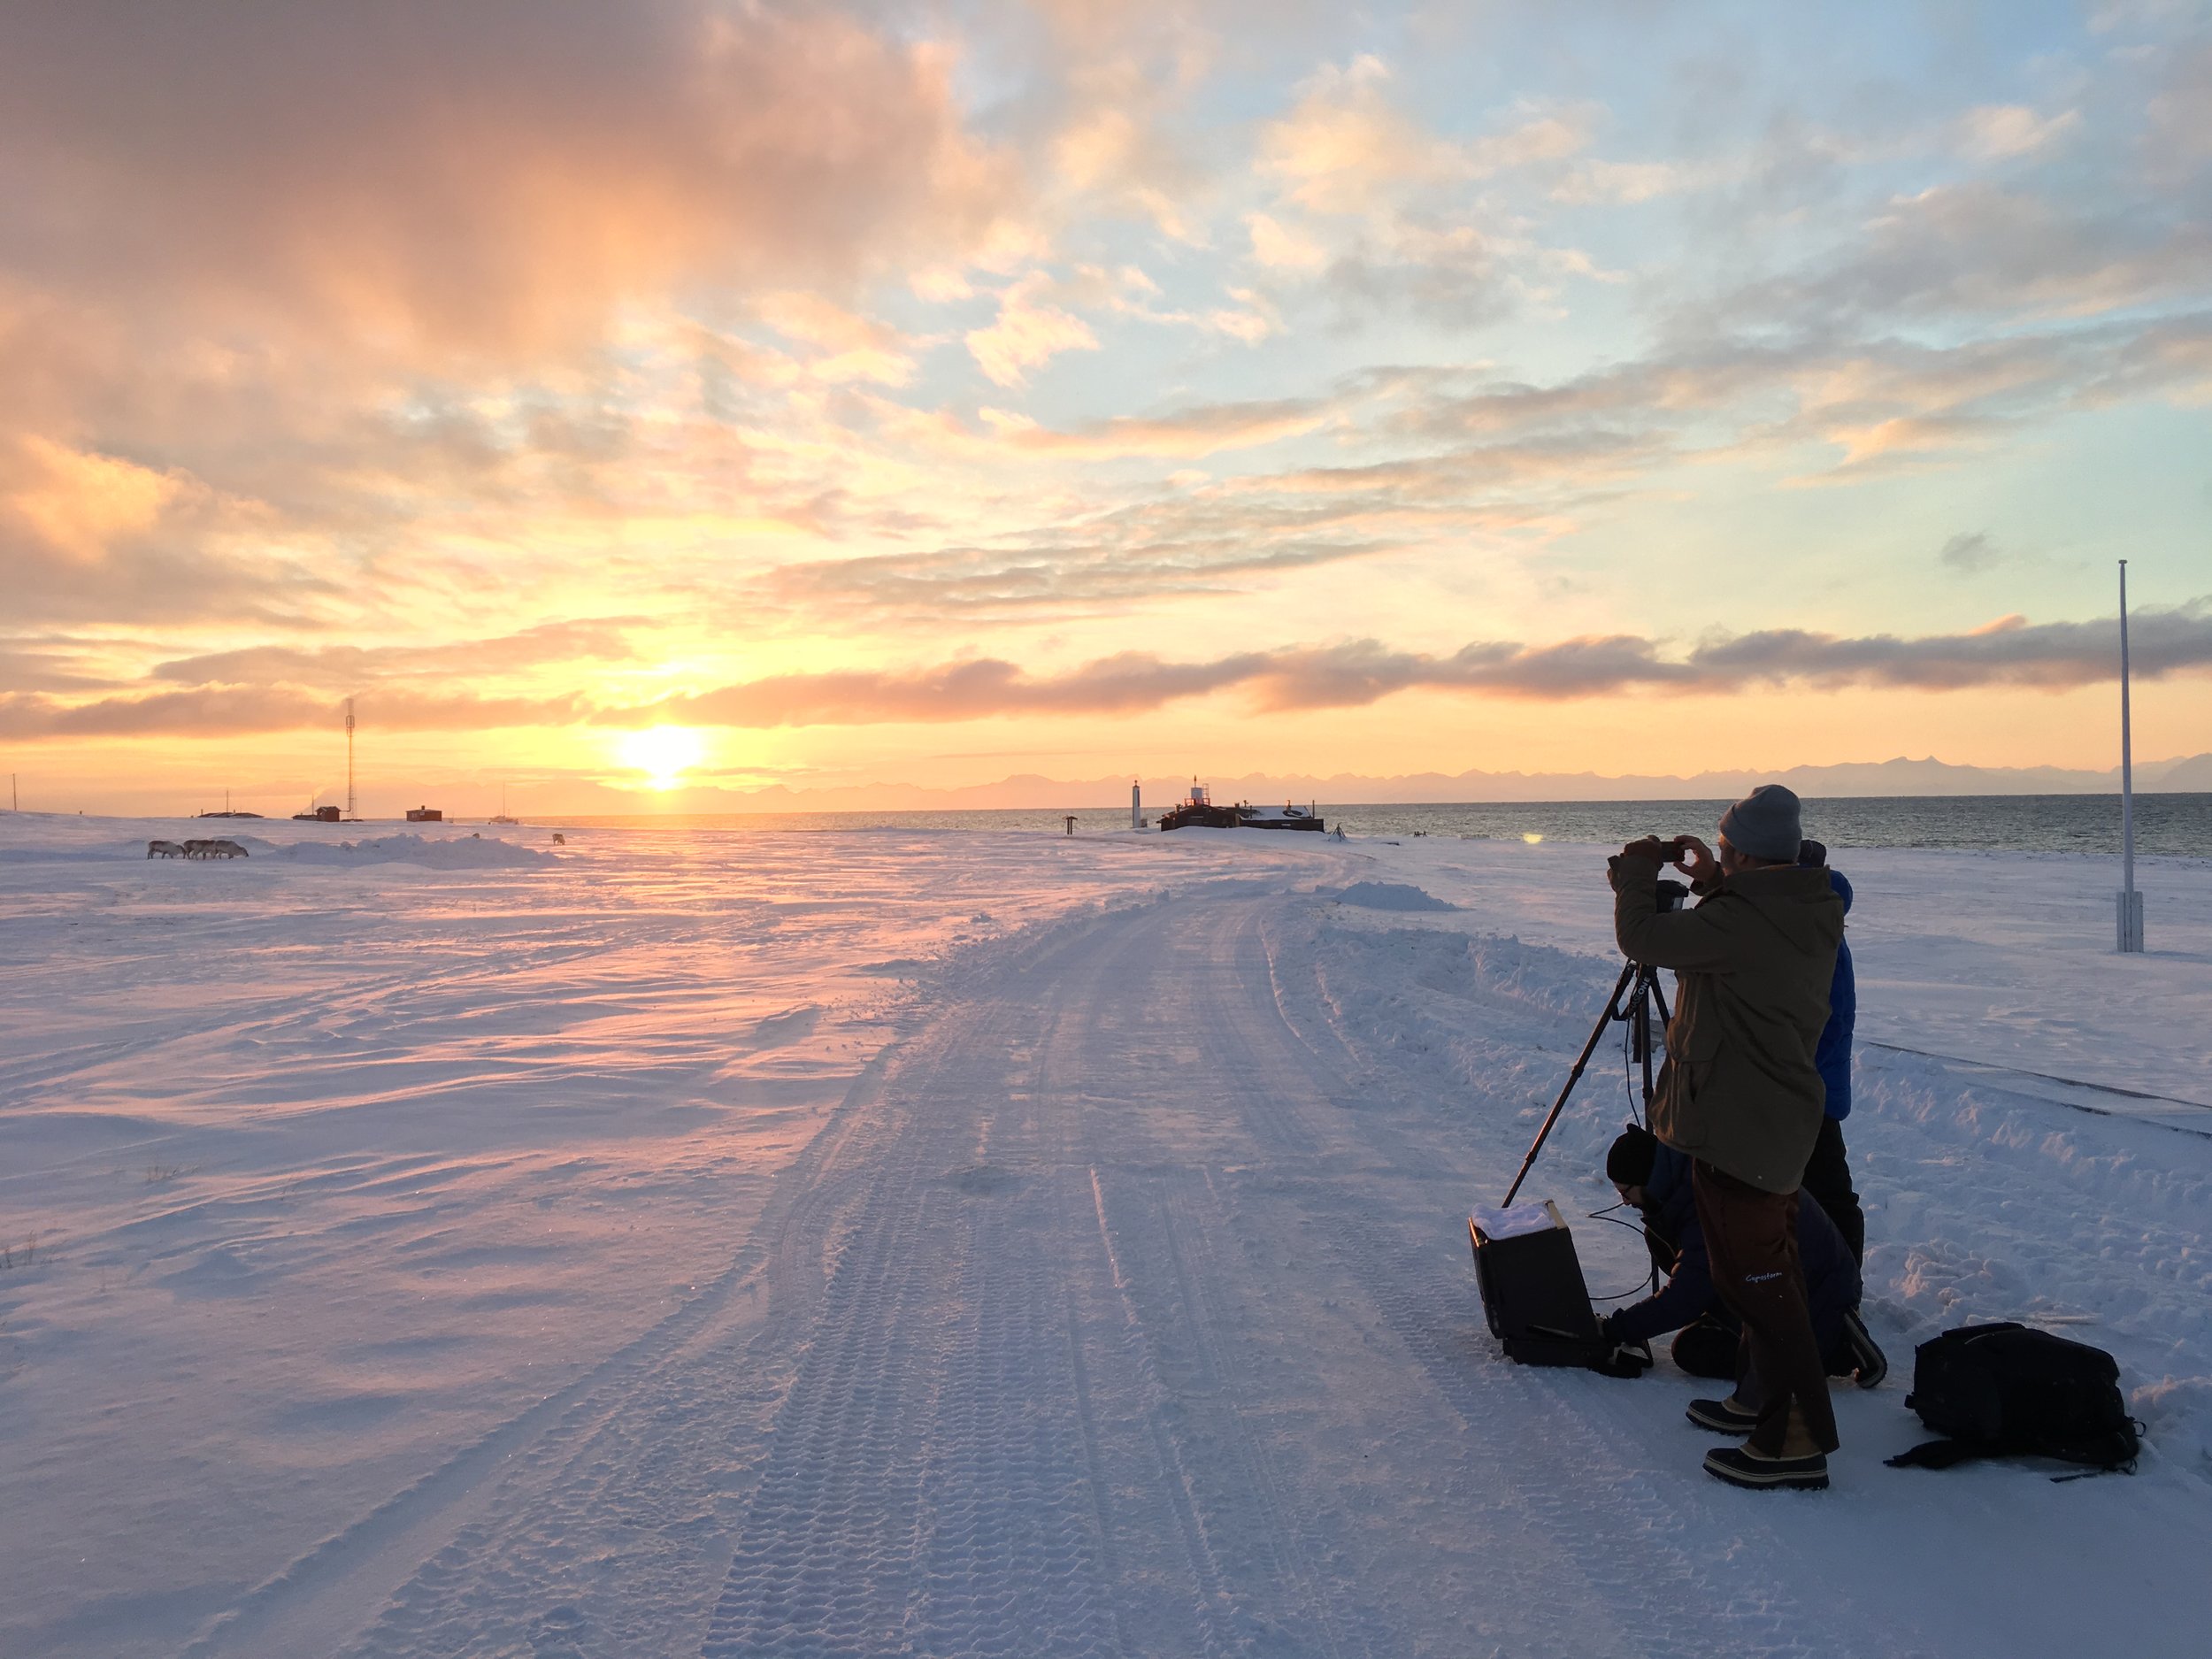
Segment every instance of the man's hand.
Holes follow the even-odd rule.
[[[1656,864],[1664,863],[1663,845],[1656,835],[1649,835],[1624,844],[1620,856],[1628,858],[1647,859]]]
[[[1720,873],[1717,860],[1711,849],[1698,837],[1687,835],[1681,837],[1685,856],[1675,863],[1689,878],[1694,887],[1701,887],[1717,879]]]

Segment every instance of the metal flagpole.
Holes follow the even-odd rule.
[[[2117,896],[2116,934],[2119,953],[2140,953],[2144,950],[2142,900],[2134,884],[2130,685],[2125,571],[2127,560],[2119,560],[2120,609],[2121,692],[2123,888]]]

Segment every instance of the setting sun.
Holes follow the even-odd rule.
[[[657,791],[667,791],[680,783],[685,773],[700,763],[705,752],[704,740],[698,731],[683,727],[657,726],[624,735],[616,747],[621,763],[646,774],[649,787]]]

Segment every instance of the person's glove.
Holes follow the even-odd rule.
[[[1628,858],[1647,859],[1655,864],[1663,864],[1665,860],[1664,846],[1656,835],[1648,835],[1624,844],[1620,856]]]
[[[1639,1377],[1654,1364],[1654,1357],[1647,1343],[1642,1340],[1624,1341],[1617,1337],[1616,1325],[1617,1314],[1609,1314],[1600,1320],[1600,1336],[1598,1354],[1589,1363],[1589,1368],[1605,1376],[1631,1379]]]
[[[1654,1357],[1647,1343],[1640,1341],[1602,1344],[1599,1355],[1589,1363],[1589,1369],[1606,1376],[1626,1379],[1637,1379],[1654,1364]]]

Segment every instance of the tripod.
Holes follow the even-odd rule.
[[[1502,1206],[1509,1208],[1609,1024],[1628,1021],[1632,1055],[1640,1063],[1642,1098],[1647,1119],[1655,1087],[1650,1013],[1655,1008],[1663,1034],[1671,1017],[1655,968],[1632,960],[1624,964],[1608,1002],[1592,1030],[1524,1160]]]

